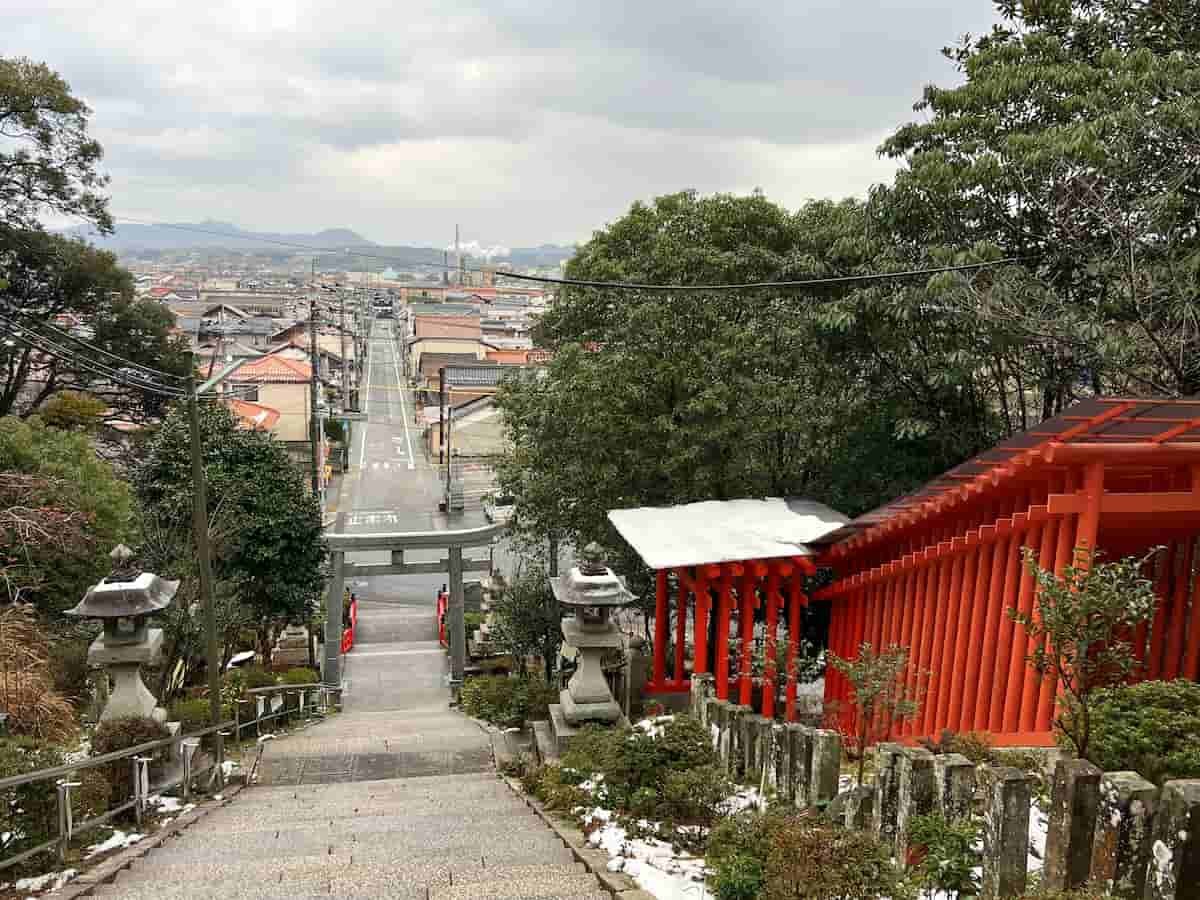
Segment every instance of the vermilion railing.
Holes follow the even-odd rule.
[[[438,629],[438,635],[439,643],[444,647],[448,648],[448,638],[446,628],[446,615],[448,604],[448,593],[439,591],[437,596],[436,617]]]
[[[357,600],[352,600],[349,609],[349,615],[350,623],[348,627],[344,628],[341,641],[341,652],[345,653],[354,648],[357,617]]]

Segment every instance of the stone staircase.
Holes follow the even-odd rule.
[[[254,787],[120,873],[115,882],[96,888],[90,896],[144,900],[213,897],[237,900],[295,900],[318,897],[361,897],[424,900],[606,900],[610,897],[541,820],[493,773],[482,773],[292,786]]]

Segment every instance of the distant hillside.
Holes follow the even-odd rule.
[[[65,230],[66,234],[83,238],[96,245],[117,252],[126,252],[142,250],[229,249],[235,250],[284,249],[271,242],[293,243],[324,249],[341,249],[349,247],[377,248],[376,244],[347,229],[329,229],[314,234],[302,233],[264,233],[247,231],[229,223],[208,220],[196,223],[180,223],[173,225],[118,224],[112,235],[102,236],[89,226],[84,225]]]
[[[307,246],[337,253],[348,249],[369,249],[374,256],[395,258],[394,266],[401,269],[406,264],[428,264],[437,268],[443,261],[443,250],[430,247],[380,245],[363,237],[352,230],[343,228],[323,230],[314,234],[255,232],[242,229],[230,223],[207,220],[201,222],[151,225],[118,224],[112,235],[102,236],[86,225],[63,230],[65,234],[82,238],[96,245],[120,254],[154,251],[226,250],[249,252],[261,251],[286,254],[290,250],[281,244],[296,244],[295,252],[301,253]],[[508,262],[519,268],[556,266],[574,254],[574,247],[548,244],[527,248],[513,248],[507,257],[495,257],[494,262]],[[350,254],[341,260],[324,256],[325,264],[352,269],[362,265],[361,260]],[[471,265],[478,265],[480,261],[472,258]],[[374,267],[388,264],[384,259]]]

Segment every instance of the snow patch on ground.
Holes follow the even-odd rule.
[[[154,794],[147,797],[147,805],[153,808],[160,813],[185,813],[195,808],[195,804],[191,803],[183,804],[181,800],[175,797]]]
[[[630,876],[640,888],[650,893],[659,900],[687,900],[704,895],[705,864],[703,858],[691,856],[685,852],[675,853],[669,843],[652,838],[629,839],[625,829],[614,823],[612,811],[596,808],[584,814],[584,828],[593,828],[588,837],[589,844],[607,852],[611,858],[608,867],[609,871],[621,871]],[[643,827],[653,823],[640,823]]]
[[[633,727],[652,737],[656,738],[662,735],[666,724],[675,720],[675,715],[663,715],[652,718],[640,719]]]
[[[70,764],[79,762],[91,756],[91,743],[90,739],[84,739],[75,750],[69,752],[64,754],[63,759],[65,764]]]
[[[97,855],[129,847],[141,840],[145,835],[138,833],[128,833],[116,829],[107,840],[87,847],[83,854],[85,859]]]
[[[223,777],[227,779],[236,774],[240,774],[241,770],[241,766],[238,762],[231,760],[226,760],[222,762],[222,771]]]
[[[14,889],[19,892],[30,892],[35,893],[47,890],[58,890],[78,874],[76,869],[67,869],[60,872],[50,872],[42,875],[19,879],[14,885]]]

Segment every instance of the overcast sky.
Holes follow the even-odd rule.
[[[105,147],[115,213],[166,221],[226,220],[250,228],[297,232],[348,226],[379,242],[443,244],[461,221],[465,238],[513,246],[582,240],[637,200],[693,186],[704,192],[761,190],[792,208],[809,198],[861,194],[893,170],[874,153],[881,139],[907,119],[924,83],[951,83],[956,75],[937,50],[965,32],[979,33],[994,21],[990,0],[690,0],[604,0],[521,0],[274,2],[255,0],[5,0],[0,5],[0,53],[44,59],[94,108],[93,129]]]

